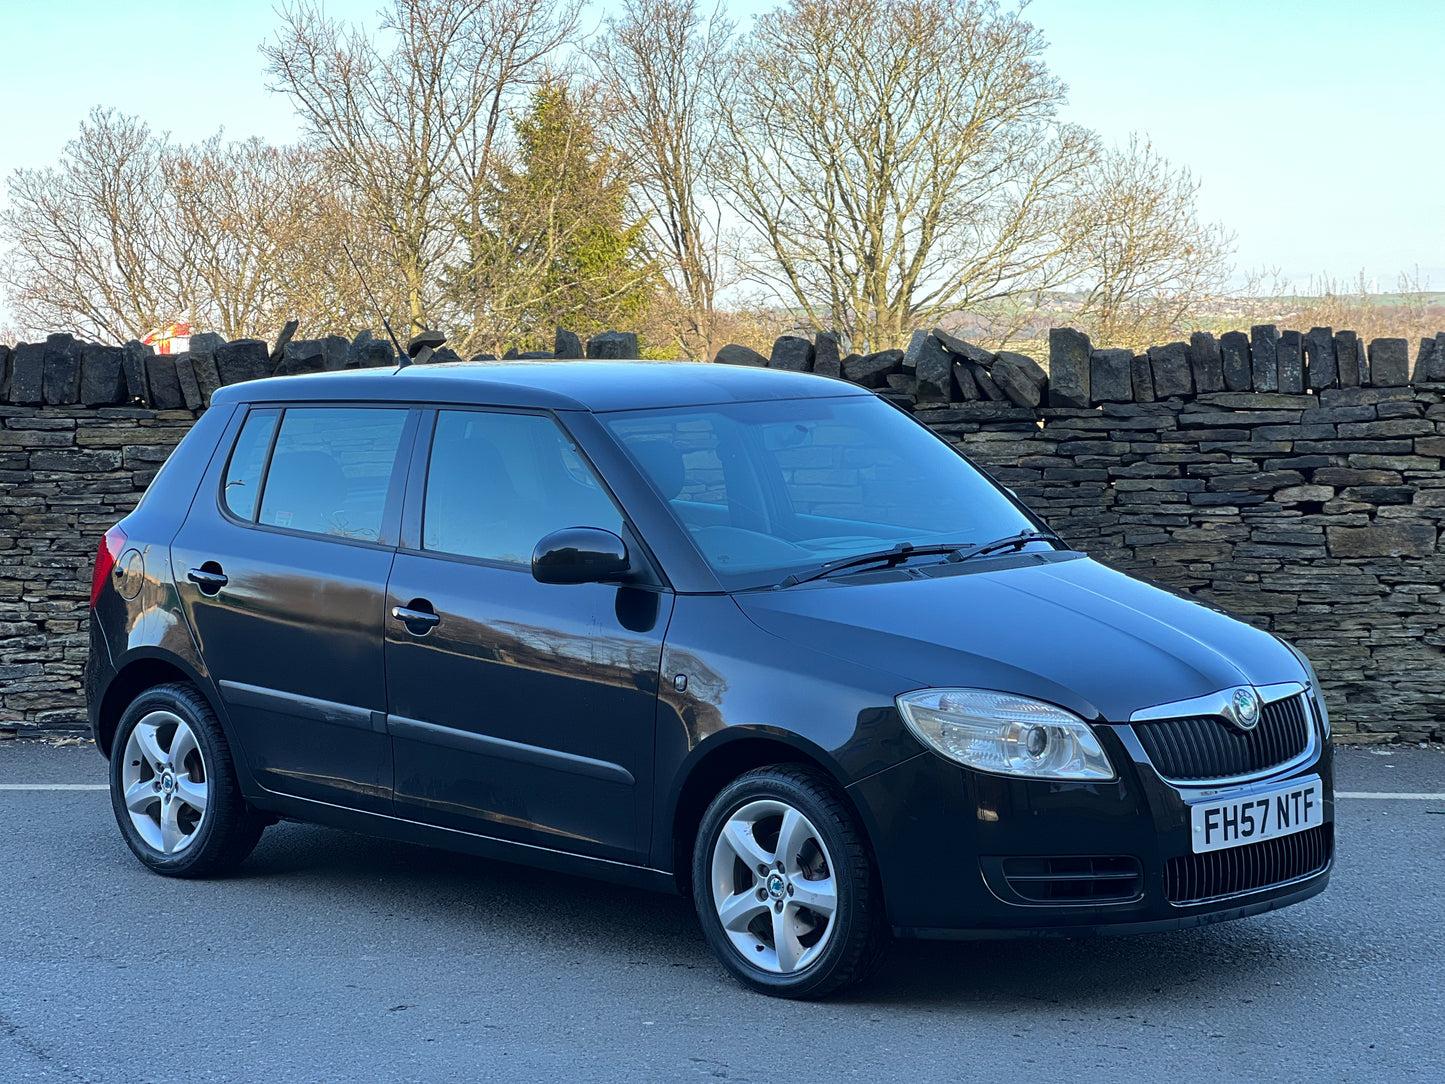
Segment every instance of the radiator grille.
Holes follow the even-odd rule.
[[[1288,762],[1304,753],[1309,744],[1310,722],[1304,693],[1264,705],[1258,725],[1251,731],[1241,731],[1216,715],[1134,723],[1133,729],[1155,769],[1166,779],[1181,781],[1203,781],[1256,774]]]
[[[1328,865],[1332,851],[1332,825],[1326,824],[1305,831],[1244,846],[1171,858],[1166,865],[1166,898],[1173,904],[1188,904],[1260,890],[1309,876],[1322,870]]]

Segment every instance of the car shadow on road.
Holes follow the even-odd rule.
[[[711,973],[721,985],[729,981],[713,961],[687,899],[517,865],[311,826],[285,824],[269,830],[239,879],[266,881],[268,897],[294,893],[300,905],[317,892],[371,914],[380,909],[480,951],[500,936],[513,946],[534,943],[538,952],[564,941],[596,957],[636,962],[639,946],[646,944],[646,963]],[[1271,988],[1289,985],[1292,975],[1321,967],[1309,932],[1314,919],[1297,910],[1174,932],[1117,937],[1016,939],[963,942],[896,941],[880,973],[862,987],[834,998],[830,1004],[963,1011],[1002,1016],[1041,1005],[1126,1015],[1147,1001],[1154,1010],[1174,995],[1189,1001],[1267,998]]]

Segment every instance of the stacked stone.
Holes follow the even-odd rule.
[[[1272,325],[1256,325],[1247,337],[1243,332],[1229,332],[1217,339],[1207,332],[1194,332],[1189,342],[1169,343],[1137,354],[1123,349],[1093,349],[1087,335],[1070,328],[1050,329],[1049,407],[1077,408],[1112,402],[1148,403],[1188,399],[1223,391],[1295,394],[1361,386],[1398,387],[1408,384],[1408,346],[1404,339],[1377,338],[1366,347],[1354,332],[1315,327],[1307,334],[1279,330]],[[1423,340],[1416,379],[1428,369],[1445,381],[1445,355],[1437,362],[1436,340]]]
[[[1070,328],[1050,329],[1048,372],[1025,354],[984,349],[940,328],[914,331],[905,350],[889,349],[838,358],[838,338],[825,332],[812,339],[794,333],[777,338],[769,357],[741,345],[724,346],[717,354],[716,362],[840,376],[903,404],[927,408],[938,404],[1003,403],[1029,408],[1083,409],[1106,403],[1151,403],[1191,399],[1219,392],[1318,393],[1332,388],[1405,386],[1409,383],[1408,345],[1404,339],[1381,338],[1364,345],[1355,333],[1316,327],[1306,334],[1258,324],[1250,332],[1192,333],[1190,340],[1156,346],[1139,353],[1124,349],[1095,349],[1086,334]],[[1445,383],[1445,332],[1423,341],[1416,365],[1416,382],[1423,382],[1427,373]]]
[[[391,343],[364,330],[351,339],[336,334],[317,339],[294,339],[298,322],[288,321],[273,347],[258,339],[227,340],[215,333],[192,335],[187,352],[161,355],[136,340],[117,346],[83,343],[66,334],[50,335],[44,343],[0,346],[0,402],[20,406],[61,406],[77,404],[91,407],[141,405],[160,410],[201,410],[208,406],[216,388],[262,377],[394,366],[398,360]],[[637,333],[609,331],[594,335],[584,345],[576,335],[558,327],[555,351],[507,352],[506,359],[590,358],[601,359],[636,359],[640,353]],[[429,360],[436,363],[462,360],[452,349],[443,346]],[[483,353],[472,360],[495,360]]]
[[[1034,360],[1020,353],[986,351],[940,328],[914,331],[905,350],[887,349],[864,354],[852,353],[840,359],[839,338],[833,333],[819,333],[812,339],[794,333],[777,338],[769,358],[747,347],[733,344],[723,347],[715,357],[717,363],[774,368],[844,378],[907,406],[955,403],[1007,403],[1026,408],[1036,407],[1043,399],[1049,377]]]
[[[29,732],[76,730],[85,724],[81,676],[87,645],[89,578],[100,536],[129,511],[194,420],[193,412],[114,407],[0,405],[0,732],[23,727]]]
[[[592,336],[586,344],[586,357],[592,359],[626,360],[639,358],[639,342],[637,333],[609,331]]]
[[[15,405],[55,406],[81,403],[88,406],[105,406],[129,401],[133,381],[139,382],[142,375],[126,364],[121,348],[82,343],[67,334],[53,334],[43,343],[19,343],[13,349],[0,345],[0,388],[4,402]]]
[[[273,375],[395,365],[395,355],[390,344],[362,331],[353,341],[337,335],[315,340],[292,340],[295,327],[291,322],[271,351],[261,339],[242,339],[229,342],[213,332],[191,336],[187,352],[163,356],[136,340],[119,347],[79,342],[68,334],[53,334],[43,343],[0,346],[0,401],[13,406],[81,406],[94,407],[142,405],[159,410],[200,410],[208,406],[213,392],[221,386]]]
[[[1398,338],[1362,343],[1352,332],[1317,328],[1300,335],[1262,324],[1248,332],[1205,335],[1139,352],[1095,349],[1082,333],[1058,328],[1050,336],[1051,381],[1024,374],[1039,396],[1012,384],[1010,360],[937,330],[914,337],[907,349],[841,357],[835,336],[784,336],[768,358],[742,347],[724,347],[718,361],[808,371],[862,383],[896,399],[1012,488],[1070,542],[1095,557],[1197,596],[1299,644],[1317,664],[1338,733],[1349,740],[1445,740],[1445,553],[1440,536],[1445,500],[1445,334],[1421,341],[1410,388],[1408,344]],[[296,341],[291,327],[277,344],[194,336],[188,354],[161,358],[139,344],[98,348],[64,336],[0,351],[0,728],[76,728],[84,717],[80,685],[90,569],[100,534],[128,511],[217,386],[281,371],[307,372],[396,362],[390,345],[367,336]],[[635,354],[632,340],[567,338],[559,331],[555,356]]]

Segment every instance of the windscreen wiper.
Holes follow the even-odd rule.
[[[1052,532],[1026,530],[1003,538],[973,546],[943,545],[918,546],[906,542],[900,543],[889,549],[870,552],[836,562],[832,562],[806,573],[792,573],[777,584],[775,589],[785,589],[802,583],[814,581],[844,570],[874,564],[882,564],[885,569],[894,567],[914,557],[944,555],[950,564],[1010,547],[1018,549],[1031,542],[1044,541],[1062,544],[1062,539]]]
[[[957,563],[978,556],[1010,548],[1017,550],[1033,541],[1063,542],[1055,533],[1026,530],[993,541],[964,548],[955,548],[946,558],[947,563]]]
[[[942,545],[918,546],[904,541],[888,549],[863,554],[850,558],[825,564],[810,572],[790,574],[777,585],[776,589],[782,589],[823,578],[841,570],[878,563],[882,563],[885,568],[891,568],[916,556],[947,555],[960,551],[958,545]]]

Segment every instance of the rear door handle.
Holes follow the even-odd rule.
[[[424,599],[414,599],[406,606],[394,606],[391,611],[392,617],[399,620],[415,635],[424,635],[440,623],[440,618]]]
[[[214,562],[208,562],[200,568],[193,568],[189,570],[187,576],[190,581],[197,584],[202,593],[209,595],[215,595],[229,583],[228,578]]]

